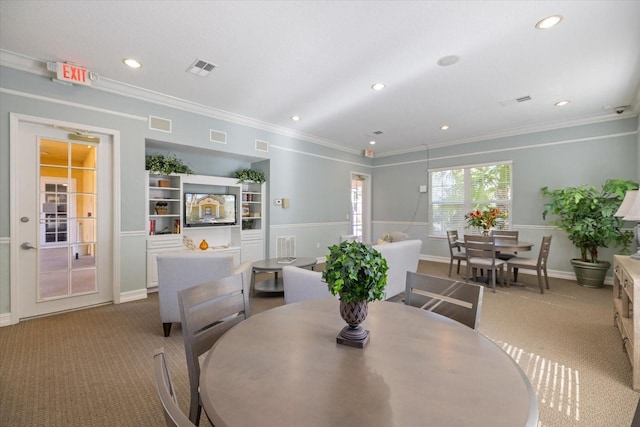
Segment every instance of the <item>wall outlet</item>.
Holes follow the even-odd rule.
[[[320,244],[318,241],[316,244],[316,248],[320,248]]]
[[[422,193],[426,193],[427,191],[427,185],[420,185],[419,188],[419,192]]]

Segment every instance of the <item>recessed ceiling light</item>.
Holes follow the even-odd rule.
[[[448,125],[444,125],[439,128],[442,130],[446,130],[450,129],[450,126]]]
[[[553,27],[558,24],[563,20],[563,16],[561,15],[554,15],[546,17],[537,23],[536,22],[535,28],[538,29],[548,29]]]
[[[558,107],[569,105],[568,104],[572,101],[568,100],[563,100],[556,102],[554,105]]]
[[[123,61],[124,64],[131,68],[136,69],[141,68],[142,66],[142,64],[138,61],[136,59],[130,58],[124,58]]]
[[[368,143],[371,145],[375,145],[376,143],[376,141],[374,140],[372,140]]]
[[[385,84],[383,83],[376,83],[371,86],[371,87],[373,90],[378,91],[382,90],[385,86]]]
[[[302,120],[301,119],[301,117],[300,117],[296,115],[295,115],[291,117],[291,120],[296,121]]]
[[[455,64],[459,61],[460,57],[455,55],[449,55],[451,56],[447,56],[440,58],[437,62],[437,64],[444,67],[445,66],[450,66]]]

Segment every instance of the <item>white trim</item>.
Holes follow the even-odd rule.
[[[0,237],[0,245],[3,244],[10,244],[11,242],[11,238],[9,237]]]
[[[0,93],[8,94],[22,97],[32,99],[39,101],[48,102],[75,108],[123,117],[130,119],[147,122],[147,118],[117,111],[94,107],[83,104],[61,100],[60,99],[19,91],[4,88],[0,88]]]
[[[144,101],[229,122],[275,133],[352,154],[360,154],[362,150],[355,150],[342,146],[337,142],[318,137],[281,126],[199,104],[157,92],[130,85],[110,79],[101,76],[99,81],[90,87],[98,90]],[[488,140],[515,136],[596,123],[625,119],[631,116],[621,117],[614,113],[603,116],[599,114],[590,118],[585,118],[548,125],[523,127],[490,134],[435,144],[428,148],[435,148],[464,144]],[[46,61],[37,59],[5,50],[0,49],[0,65],[43,76],[50,77],[51,73],[46,70]],[[375,158],[381,158],[420,151],[424,149],[422,145],[411,149],[391,151],[379,154]],[[636,97],[640,98],[640,92]]]
[[[354,161],[349,161],[342,159],[336,159],[338,158],[328,156],[311,153],[285,147],[276,145],[270,145],[271,148],[279,149],[285,151],[291,152],[299,154],[322,159],[329,160],[346,164],[371,168],[373,165],[363,163],[359,163]]]
[[[548,270],[549,277],[567,280],[576,281],[576,277],[574,273],[565,271],[553,270]],[[445,257],[435,256],[420,254],[419,259],[421,260],[433,262],[449,264],[451,258]],[[534,275],[538,274],[534,270],[520,269],[518,274]],[[607,277],[604,284],[612,284],[612,278]]]
[[[330,227],[339,226],[350,225],[350,221],[342,221],[340,222],[334,222],[312,223],[305,223],[287,224],[271,225],[270,228],[271,230],[282,229],[299,228],[322,227]]]
[[[55,125],[59,126],[85,129],[90,132],[98,133],[111,136],[113,142],[112,165],[112,219],[113,225],[112,236],[113,278],[112,299],[115,304],[120,303],[120,275],[121,271],[119,230],[121,225],[120,210],[121,203],[120,196],[121,191],[120,184],[120,132],[116,130],[33,116],[10,112],[10,183],[9,188],[10,218],[14,218],[10,222],[10,236],[17,236],[16,223],[15,218],[18,218],[17,203],[18,184],[17,179],[18,173],[16,144],[18,143],[18,134],[21,122],[47,126]],[[12,324],[19,323],[17,269],[18,245],[14,244],[11,251],[10,268],[10,315]]]
[[[400,225],[417,226],[427,226],[431,223],[420,221],[422,222],[414,221],[395,221],[379,220],[375,220],[371,222],[373,223],[371,224],[383,224],[381,225],[388,224]]]
[[[534,144],[523,146],[499,148],[500,149],[487,150],[437,157],[431,157],[428,159],[405,161],[380,165],[370,166],[374,168],[397,166],[415,163],[427,163],[439,160],[442,160],[481,155],[491,153],[500,153],[523,150],[534,149],[553,146],[599,140],[607,138],[617,138],[627,136],[637,135],[639,131],[630,131],[632,132],[627,132],[603,135],[598,136],[557,141],[544,143]],[[442,169],[452,169],[446,167]]]
[[[147,293],[148,293],[146,288],[142,288],[137,290],[129,291],[118,294],[119,303],[125,303],[145,299],[147,298]]]
[[[144,230],[134,230],[136,231],[132,231],[120,232],[120,236],[121,238],[126,237],[147,237],[147,232]]]
[[[12,319],[11,312],[9,313],[4,313],[0,314],[0,327],[3,327],[12,325]]]
[[[604,117],[600,116],[589,119],[581,119],[549,125],[525,127],[517,129],[508,130],[501,132],[463,139],[455,141],[449,141],[428,146],[429,149],[448,147],[472,143],[518,136],[572,127],[606,122],[626,119],[630,117],[629,115],[622,117],[615,115],[609,115]],[[380,158],[423,151],[423,146],[408,149],[382,153],[375,158]]]

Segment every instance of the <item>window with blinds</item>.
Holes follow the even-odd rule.
[[[429,170],[429,177],[431,192],[430,226],[432,235],[446,236],[446,230],[456,230],[463,235],[466,225],[464,215],[472,210],[496,206],[507,213],[507,218],[500,224],[500,228],[511,229],[512,165],[510,162],[496,164],[474,165],[451,169]]]

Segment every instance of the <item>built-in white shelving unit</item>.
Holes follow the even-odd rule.
[[[264,184],[245,183],[244,187],[233,178],[199,175],[174,174],[168,175],[160,175],[148,174],[147,193],[147,288],[156,288],[158,283],[157,270],[157,257],[159,253],[187,250],[182,242],[185,236],[191,239],[197,247],[205,239],[210,250],[230,253],[234,258],[234,264],[238,265],[245,260],[254,261],[264,258],[264,209],[263,204]],[[189,227],[185,222],[185,205],[184,194],[189,192],[207,194],[235,194],[237,218],[236,224],[225,224]]]

